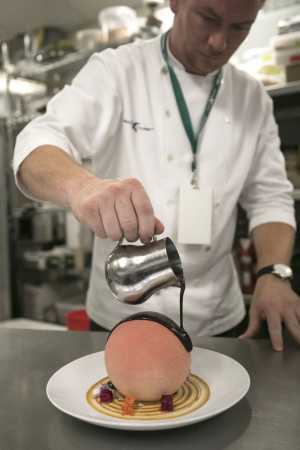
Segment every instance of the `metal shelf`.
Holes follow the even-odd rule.
[[[18,207],[12,208],[12,216],[14,219],[18,219],[24,215],[24,213],[29,212],[33,215],[38,214],[60,213],[65,213],[68,211],[67,208],[62,207],[50,204],[51,203],[43,202],[39,202],[31,201],[22,207]],[[47,204],[47,207],[41,206],[44,205]]]
[[[57,71],[75,66],[82,66],[94,53],[102,51],[109,48],[116,48],[124,44],[126,44],[132,41],[132,39],[122,41],[107,43],[100,44],[92,50],[78,50],[70,53],[66,55],[60,59],[47,63],[40,63],[33,61],[21,60],[16,66],[15,70],[18,76],[30,78],[40,78],[54,71]]]
[[[277,97],[285,95],[289,95],[293,94],[300,93],[300,81],[296,81],[294,82],[279,84],[272,86],[266,87],[267,92],[268,92],[271,97]]]
[[[29,62],[25,60],[19,62],[16,68],[17,76],[32,78],[43,76],[50,72],[74,65],[75,64],[82,63],[86,60],[91,56],[91,52],[75,52],[67,55],[61,59],[50,63],[43,63]]]
[[[293,199],[299,201],[300,199],[300,189],[295,189],[293,192],[292,197],[293,195]]]

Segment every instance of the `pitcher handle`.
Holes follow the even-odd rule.
[[[124,235],[122,235],[122,236],[119,240],[116,247],[118,248],[118,247],[122,245],[124,239]]]
[[[122,235],[122,236],[119,240],[116,247],[117,248],[122,245],[122,244],[124,240],[124,235]],[[151,239],[150,243],[152,242],[156,242],[158,238],[157,237],[156,235],[153,235]]]

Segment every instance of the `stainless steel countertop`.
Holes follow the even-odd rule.
[[[144,432],[110,430],[85,423],[64,414],[51,405],[46,396],[45,387],[48,380],[55,371],[67,363],[77,358],[103,349],[106,333],[23,330],[14,330],[2,329],[0,333],[0,384],[1,388],[0,411],[0,450],[131,450],[197,449],[210,450],[300,450],[300,349],[290,342],[283,353],[277,353],[271,350],[269,341],[263,340],[254,340],[242,341],[226,338],[203,338],[194,340],[194,344],[223,353],[237,360],[248,370],[252,382],[250,390],[245,398],[225,413],[206,421],[188,427],[171,430]]]

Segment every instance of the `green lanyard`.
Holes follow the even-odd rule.
[[[193,155],[193,160],[191,168],[194,175],[195,174],[197,163],[196,157],[197,155],[198,143],[218,94],[223,78],[222,69],[218,72],[214,78],[213,85],[204,110],[203,115],[202,115],[197,133],[194,133],[193,127],[188,109],[180,84],[173,68],[170,63],[167,47],[167,37],[168,33],[164,33],[161,38],[161,50],[168,69],[177,105],[185,131],[190,142]]]

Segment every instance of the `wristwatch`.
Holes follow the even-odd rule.
[[[283,280],[290,280],[293,278],[293,274],[292,269],[288,266],[284,264],[274,264],[272,265],[266,266],[258,270],[256,276],[258,278],[263,275],[268,274],[272,274]]]

